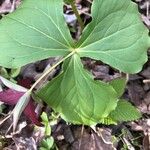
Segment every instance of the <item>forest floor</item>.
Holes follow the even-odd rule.
[[[128,83],[123,97],[127,99],[134,105],[139,109],[142,114],[142,118],[136,121],[126,123],[124,122],[119,124],[115,126],[106,126],[99,124],[95,127],[91,128],[86,126],[79,126],[68,124],[54,114],[52,116],[51,109],[44,104],[38,104],[36,109],[39,115],[42,111],[44,111],[51,116],[51,128],[52,132],[51,134],[54,139],[54,144],[53,149],[66,150],[115,150],[113,149],[122,150],[150,150],[150,82],[150,60],[144,66],[142,71],[139,74],[129,75]],[[12,122],[11,117],[6,121],[2,123],[3,119],[12,111],[14,106],[0,103],[0,150],[34,150],[39,149],[42,140],[45,138],[44,127],[35,127],[26,116],[22,115],[20,119],[16,133],[11,134],[11,130],[8,130]],[[46,60],[27,65],[21,69],[19,73],[14,78],[19,84],[27,87],[38,78],[48,65],[49,67],[56,62],[58,58],[51,58]],[[93,74],[96,80],[101,80],[108,81],[121,76],[121,73],[113,69],[99,61],[88,59],[84,59],[83,63],[88,70]],[[71,30],[72,36],[76,39],[78,39],[80,35],[80,28],[77,22],[76,18],[71,9],[70,5],[64,5],[64,14],[67,22]],[[150,0],[135,0],[139,7],[139,11],[144,24],[150,29]],[[76,0],[79,11],[83,20],[85,24],[88,24],[91,20],[90,14],[91,0]],[[20,0],[0,0],[0,13],[2,17],[5,14],[13,12],[20,4]],[[51,74],[48,80],[53,78],[57,74],[58,74],[61,68],[56,68]],[[10,71],[3,68],[0,68],[1,75],[2,74]],[[150,59],[150,51],[148,51],[148,55]]]

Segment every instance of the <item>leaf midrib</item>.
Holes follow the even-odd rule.
[[[9,34],[8,34],[14,41],[23,46],[30,47],[31,48],[40,49],[46,51],[50,51],[48,50],[55,51],[57,50],[64,51],[68,52],[68,49],[64,49],[54,48],[53,49],[51,48],[37,47],[39,46],[29,45],[27,44],[19,41],[13,37]],[[40,50],[39,52],[41,52]]]
[[[108,49],[104,51],[105,50],[101,51],[96,50],[90,51],[92,50],[86,50],[82,51],[82,49],[86,48],[84,46],[81,50],[80,48],[80,53],[84,52],[82,53],[86,52],[95,53],[104,53],[115,52],[124,51],[122,50],[127,49],[133,46],[140,40],[142,40],[140,39],[144,36],[141,36],[141,37],[136,39],[133,44],[132,42],[131,45],[126,46],[128,47],[123,47],[115,49]],[[143,31],[142,35],[145,33]],[[132,34],[132,36],[133,36],[133,35]]]
[[[59,30],[60,33],[60,32],[63,38],[63,37],[67,44],[68,44],[68,46],[70,46],[71,47],[70,43],[68,42],[68,40],[65,38],[64,34],[62,32],[59,27],[57,26],[57,24],[55,24],[54,20],[42,10],[38,8],[34,8],[40,11],[41,12],[47,17],[49,18],[53,24],[56,26],[57,29]],[[57,20],[58,20],[58,17],[57,17]],[[56,11],[55,12],[56,12]],[[56,13],[57,14],[57,13]],[[57,16],[57,15],[56,15]]]

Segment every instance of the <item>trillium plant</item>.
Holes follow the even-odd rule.
[[[63,64],[61,73],[47,84],[33,93],[38,97],[49,105],[54,111],[58,112],[65,121],[75,124],[94,125],[98,123],[111,124],[115,124],[119,121],[129,121],[137,119],[140,117],[140,113],[128,102],[120,98],[124,91],[126,80],[124,79],[116,79],[110,82],[95,81],[93,76],[83,67],[82,58],[86,57],[101,61],[106,64],[124,73],[136,73],[140,71],[143,65],[147,60],[147,50],[150,45],[150,40],[147,29],[142,22],[138,10],[138,6],[130,0],[93,0],[91,11],[92,20],[85,28],[75,6],[75,2],[71,0],[64,1],[71,5],[77,17],[83,31],[79,40],[77,41],[73,40],[64,18],[63,10],[64,0],[23,0],[21,6],[14,12],[3,17],[0,22],[0,65],[6,68],[18,68],[27,64],[52,57],[59,56],[61,57],[60,61],[44,73],[20,99],[13,112],[13,116],[18,116],[19,117],[22,111],[27,105],[29,101],[29,98],[36,85],[56,67],[62,63]]]

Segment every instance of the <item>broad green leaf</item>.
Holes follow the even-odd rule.
[[[112,80],[109,84],[114,88],[118,96],[118,98],[120,98],[124,92],[125,90],[126,83],[126,79],[124,78],[120,78]]]
[[[81,62],[80,57],[76,54],[66,61],[65,62],[63,68],[63,73],[61,74],[56,78],[50,82],[42,89],[37,93],[37,95],[53,108],[55,111],[60,113],[63,119],[67,121],[75,124],[79,124],[92,125],[98,123],[103,118],[107,117],[112,110],[114,110],[117,104],[117,95],[114,89],[110,85],[100,81],[94,81],[91,75],[86,71],[84,69]]]
[[[63,16],[63,0],[24,0],[22,5],[15,12],[4,17],[0,22],[0,65],[9,68],[17,68],[26,64],[47,58],[53,56],[63,56],[69,53],[69,49],[73,46],[73,42]]]
[[[84,31],[78,44],[78,51],[81,57],[89,57],[95,59],[100,60],[107,64],[124,72],[131,73],[135,73],[141,70],[142,66],[147,60],[147,55],[146,51],[150,45],[150,39],[148,36],[148,31],[141,21],[140,16],[138,12],[138,8],[136,4],[130,0],[94,0],[92,8],[92,22],[88,25]]]
[[[111,112],[109,116],[112,120],[119,121],[130,121],[135,120],[140,118],[141,116],[140,112],[133,106],[128,102],[125,100],[119,100],[117,106],[115,110]]]

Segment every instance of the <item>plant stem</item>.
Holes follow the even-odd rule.
[[[67,56],[63,58],[49,69],[36,81],[28,91],[30,91],[31,92],[42,79],[46,76],[55,68],[59,65],[65,60],[70,57],[76,52],[74,51],[72,51],[72,52],[67,55]]]
[[[75,14],[80,25],[82,32],[84,28],[84,24],[80,16],[76,6],[75,3],[75,1],[72,1],[70,4],[74,13]]]

